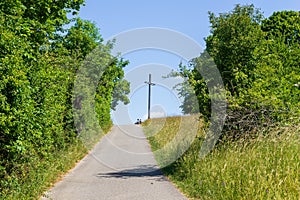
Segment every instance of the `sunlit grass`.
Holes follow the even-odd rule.
[[[300,199],[300,127],[291,127],[279,135],[275,131],[268,134],[268,137],[260,137],[250,141],[239,141],[232,143],[225,144],[214,149],[211,154],[200,160],[198,154],[203,140],[202,137],[197,137],[187,152],[171,165],[163,169],[164,173],[179,187],[182,192],[192,199]],[[162,130],[149,139],[153,150],[160,148],[170,141],[172,136],[176,133],[176,128],[180,122],[181,118],[168,118]],[[160,119],[155,119],[145,128],[145,132],[148,133],[154,130]],[[203,135],[201,128],[197,136]]]
[[[78,139],[67,146],[63,149],[54,151],[51,156],[46,159],[41,159],[37,158],[29,163],[25,163],[20,166],[15,167],[19,170],[15,170],[9,177],[7,175],[5,182],[6,183],[2,189],[1,187],[0,199],[8,200],[25,199],[23,200],[32,199],[39,199],[44,193],[46,191],[53,186],[55,182],[59,181],[63,176],[66,173],[75,166],[75,164],[83,158],[88,152],[100,139],[104,134],[102,131],[97,134],[96,133],[89,137],[84,139]],[[108,128],[105,132],[108,132]]]
[[[145,133],[150,141],[152,146],[152,150],[155,156],[157,162],[162,168],[172,163],[180,157],[183,153],[187,151],[195,139],[200,137],[200,131],[201,127],[199,121],[199,115],[192,115],[194,116],[178,117],[173,117],[165,119],[152,119],[148,121],[144,124]]]
[[[2,188],[0,199],[37,199],[45,191],[55,182],[67,171],[73,167],[74,167],[75,162],[83,158],[87,151],[81,142],[72,145],[61,151],[53,152],[53,156],[45,160],[39,159],[33,160],[29,163],[25,163],[18,167],[18,171],[13,172],[9,177],[6,177],[6,184],[5,188]],[[23,169],[21,175],[20,173],[20,169]]]

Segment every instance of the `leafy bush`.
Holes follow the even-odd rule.
[[[207,48],[199,57],[191,60],[189,68],[179,65],[179,73],[173,73],[173,75],[177,75],[187,78],[188,84],[192,87],[193,91],[187,90],[184,82],[179,92],[184,99],[182,107],[185,114],[198,109],[208,123],[211,119],[211,102],[215,100],[209,92],[209,89],[215,80],[203,77],[211,71],[214,65],[219,71],[221,76],[226,90],[227,108],[227,116],[223,132],[223,139],[236,138],[252,135],[278,125],[284,125],[295,123],[299,118],[299,103],[300,93],[299,86],[300,80],[299,61],[299,34],[300,20],[299,13],[294,11],[288,11],[276,12],[270,17],[264,20],[262,13],[252,5],[246,6],[237,5],[231,12],[226,13],[222,13],[218,16],[212,13],[209,14],[211,26],[211,34],[206,39]],[[193,93],[197,96],[198,104],[191,104],[190,97]],[[195,105],[191,109],[191,105]]]
[[[91,94],[93,91],[92,102],[96,102],[97,118],[93,121],[103,127],[105,132],[111,127],[110,112],[112,106],[114,89],[121,83],[126,86],[130,84],[123,80],[124,73],[123,68],[128,62],[110,55],[111,44],[106,45],[102,44],[103,40],[96,25],[86,20],[76,19],[74,25],[68,28],[64,29],[70,21],[67,17],[68,12],[76,13],[84,1],[67,0],[52,2],[46,0],[40,1],[4,1],[0,3],[0,129],[0,198],[21,199],[36,198],[48,185],[48,181],[55,181],[55,177],[66,170],[66,166],[71,167],[91,146],[84,144],[79,135],[73,116],[73,103],[74,83],[77,77],[77,72],[89,53],[96,48],[114,62],[108,63],[104,60],[100,60],[95,67],[101,68],[102,79],[96,79],[96,91],[87,88]],[[118,98],[113,101],[115,106],[120,99],[128,102],[127,96],[129,87],[118,87],[120,92]],[[102,133],[94,132],[90,137],[89,144],[94,144]],[[52,163],[56,163],[59,169],[53,168]],[[75,154],[68,159],[63,158],[73,153]],[[35,184],[28,180],[36,180]],[[88,103],[90,107],[95,105]],[[37,190],[32,186],[37,186]]]

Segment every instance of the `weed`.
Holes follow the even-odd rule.
[[[278,130],[271,132],[265,137],[261,136],[247,141],[237,141],[224,144],[218,146],[208,155],[202,159],[198,157],[202,142],[203,129],[200,129],[196,139],[191,145],[188,151],[183,154],[177,161],[168,166],[163,168],[163,172],[179,187],[182,192],[192,199],[300,199],[300,143],[299,126],[284,129],[284,134],[277,135]],[[161,130],[154,136],[148,138],[154,151],[168,143],[176,133],[176,128],[180,122],[180,117],[174,117],[172,118],[164,119],[166,122]],[[144,127],[146,134],[152,131],[161,119],[152,119],[151,125]]]

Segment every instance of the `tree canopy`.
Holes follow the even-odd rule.
[[[179,74],[183,75],[188,78],[188,82],[197,96],[199,110],[204,116],[207,121],[209,121],[211,112],[210,108],[211,97],[208,92],[209,82],[204,80],[200,72],[204,68],[209,70],[209,63],[213,62],[218,69],[222,77],[227,93],[227,100],[228,108],[226,121],[224,131],[234,137],[238,137],[244,135],[260,128],[269,128],[274,126],[278,123],[285,123],[283,124],[295,123],[299,117],[299,99],[300,95],[299,84],[300,79],[299,56],[299,21],[300,19],[299,12],[293,11],[285,11],[275,12],[268,18],[264,18],[262,12],[251,5],[242,6],[238,5],[231,11],[226,13],[222,13],[217,16],[213,13],[209,13],[209,18],[211,25],[211,33],[206,39],[206,49],[199,57],[191,60],[189,69],[179,64]],[[181,88],[180,92],[185,94],[182,108],[188,108],[191,92],[186,91],[184,83]],[[183,109],[184,113],[188,112],[192,113],[196,109]]]
[[[62,0],[58,1],[46,0],[37,1],[29,0],[2,0],[0,4],[0,127],[0,193],[4,195],[5,191],[14,191],[11,187],[17,187],[26,176],[23,169],[28,169],[39,161],[44,161],[51,158],[57,152],[75,144],[80,140],[79,131],[83,131],[89,127],[79,130],[76,126],[73,112],[76,106],[74,102],[74,83],[81,65],[95,49],[108,56],[112,62],[108,64],[102,59],[97,64],[102,71],[99,71],[100,77],[97,81],[97,89],[92,97],[97,104],[88,106],[95,106],[97,117],[96,121],[104,130],[108,130],[112,123],[110,117],[110,110],[115,108],[119,100],[128,103],[129,83],[123,79],[124,75],[123,68],[129,63],[121,58],[110,55],[112,44],[103,44],[103,39],[95,23],[75,17],[85,0]],[[82,107],[82,103],[78,102],[78,108]]]

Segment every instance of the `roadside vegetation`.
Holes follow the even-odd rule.
[[[165,174],[190,198],[201,199],[299,199],[300,189],[299,185],[300,179],[300,144],[299,112],[300,102],[300,16],[298,11],[286,11],[274,12],[270,17],[265,18],[260,10],[251,5],[242,6],[237,4],[232,11],[219,14],[209,13],[210,29],[210,35],[205,39],[206,48],[199,57],[192,59],[187,66],[180,64],[178,70],[171,73],[169,77],[180,76],[186,80],[181,84],[177,85],[177,89],[183,100],[182,107],[183,113],[191,116],[163,119],[165,122],[161,129],[156,128],[162,119],[152,119],[143,125],[154,152],[168,144],[177,133],[177,127],[181,126],[183,119],[194,115],[199,112],[201,116],[197,126],[201,127],[189,149],[174,163],[166,167],[159,157],[155,155]],[[211,126],[222,127],[222,136],[216,142],[212,152],[200,159],[199,154],[203,141],[209,141],[216,136],[207,128]],[[219,81],[214,69],[218,69],[224,84]],[[214,103],[216,113],[212,116],[212,103]],[[223,112],[226,106],[226,119],[222,118]]]
[[[198,134],[188,151],[183,154],[176,162],[162,169],[165,175],[186,195],[191,199],[296,199],[300,199],[300,158],[299,154],[300,150],[300,125],[275,129],[269,132],[267,136],[261,136],[253,139],[235,141],[216,146],[211,153],[201,160],[199,154],[204,137],[204,128],[199,129]],[[166,119],[152,119],[144,124],[144,129],[146,134],[150,134],[163,123],[164,125],[156,134],[148,137],[153,151],[163,148],[177,133],[173,128],[181,125],[181,117],[171,117]]]
[[[32,1],[19,0],[15,1],[3,0],[0,4],[0,139],[0,199],[37,199],[58,177],[69,169],[88,152],[88,150],[111,128],[110,111],[117,105],[118,99],[128,104],[129,83],[123,79],[124,73],[122,68],[129,63],[120,58],[112,56],[110,52],[113,44],[104,44],[99,30],[95,24],[77,17],[80,7],[84,4],[84,0],[68,0],[54,1],[50,0]],[[83,70],[78,74],[79,69],[87,58],[91,66],[88,73]],[[99,74],[98,80],[88,77],[93,70]],[[90,131],[96,125],[103,130]],[[88,87],[93,80],[95,91]],[[80,89],[75,90],[75,83]],[[97,116],[92,119],[86,116]],[[86,109],[92,107],[96,109]]]

